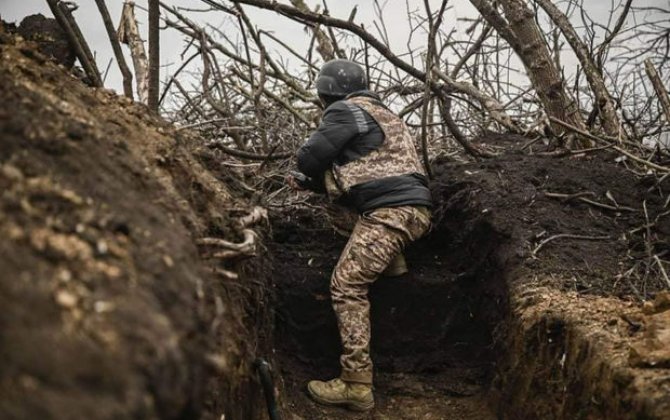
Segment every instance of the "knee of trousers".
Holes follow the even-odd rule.
[[[343,303],[352,299],[366,298],[369,284],[366,282],[352,281],[345,276],[338,276],[335,273],[331,279],[330,288],[331,297],[334,304]]]
[[[330,293],[334,303],[344,302],[351,300],[366,299],[369,285],[378,277],[379,273],[369,268],[355,265],[348,264],[343,267],[337,265],[330,280]]]

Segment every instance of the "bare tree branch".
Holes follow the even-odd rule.
[[[122,75],[124,93],[128,98],[133,99],[132,80],[132,74],[126,63],[119,41],[118,36],[114,27],[108,10],[104,0],[95,0],[106,30],[118,65]]]
[[[158,112],[159,96],[160,70],[160,42],[159,29],[160,9],[158,0],[148,0],[149,8],[148,14],[149,18],[148,26],[149,28],[149,76],[148,97],[147,102],[150,109]]]

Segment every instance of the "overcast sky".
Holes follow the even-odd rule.
[[[100,17],[93,0],[79,0],[80,9],[75,12],[75,16],[92,48],[95,52],[100,70],[104,71],[113,55]],[[385,5],[383,14],[389,33],[389,40],[393,51],[397,54],[402,54],[407,51],[407,41],[410,32],[407,15],[407,6],[412,10],[423,10],[423,0],[383,0],[379,2]],[[257,27],[272,31],[280,38],[294,45],[297,50],[305,50],[310,38],[301,25],[271,12],[245,7]],[[358,6],[356,23],[364,23],[367,29],[375,33],[373,22],[376,18],[372,0],[332,0],[328,2],[331,15],[346,19],[354,6]],[[0,0],[0,17],[4,20],[17,23],[24,17],[31,14],[40,13],[52,17],[45,0]],[[180,55],[185,44],[180,34],[172,29],[161,33],[161,46],[162,78],[167,77],[180,63]],[[467,23],[459,22],[460,18],[476,16],[476,13],[468,0],[452,0],[443,24],[463,28]],[[586,0],[586,4],[591,17],[605,24],[612,5],[610,0]],[[213,12],[205,13],[188,13],[195,20],[225,29],[226,15],[222,12]],[[112,64],[105,85],[121,91],[121,77],[117,67],[114,63]],[[106,0],[114,23],[118,23],[123,2],[122,0]],[[203,9],[203,3],[199,0],[164,0],[169,4]],[[668,7],[670,0],[636,0],[635,4]],[[415,36],[414,43],[410,48],[425,48],[425,37]],[[146,13],[137,8],[138,20],[146,23]],[[439,9],[440,0],[430,0],[433,10]],[[321,0],[306,0],[311,7],[321,4]],[[138,6],[146,7],[147,0],[137,0]],[[565,57],[564,64],[573,61],[572,57]]]

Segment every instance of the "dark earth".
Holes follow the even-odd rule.
[[[308,379],[329,379],[337,374],[338,338],[328,294],[328,277],[345,242],[330,229],[315,197],[300,205],[272,209],[269,224],[258,225],[260,246],[256,257],[242,260],[213,261],[195,241],[204,236],[240,240],[234,222],[264,198],[238,194],[230,173],[196,135],[176,130],[139,106],[104,90],[91,90],[27,42],[16,40],[0,29],[0,301],[0,419],[77,419],[148,418],[175,419],[267,419],[254,361],[259,356],[272,363],[281,414],[289,419],[663,418],[670,410],[670,358],[663,353],[663,331],[667,330],[663,277],[651,274],[650,257],[667,255],[669,226],[662,185],[654,187],[655,178],[633,173],[608,152],[560,158],[516,151],[529,140],[511,135],[486,135],[477,142],[507,147],[503,156],[479,162],[434,161],[434,226],[429,235],[406,249],[410,273],[399,278],[381,278],[371,289],[377,409],[360,415],[314,405],[303,391]],[[216,268],[238,272],[239,279],[216,275]],[[574,235],[541,242],[560,234]]]

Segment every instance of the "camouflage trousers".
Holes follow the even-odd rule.
[[[331,277],[330,291],[334,310],[337,318],[343,349],[343,353],[340,359],[341,367],[341,379],[345,381],[372,384],[373,366],[370,354],[370,329],[368,288],[387,267],[393,258],[400,253],[407,244],[419,238],[430,228],[430,212],[424,207],[403,206],[391,208],[380,208],[358,217],[348,242],[342,253]]]

